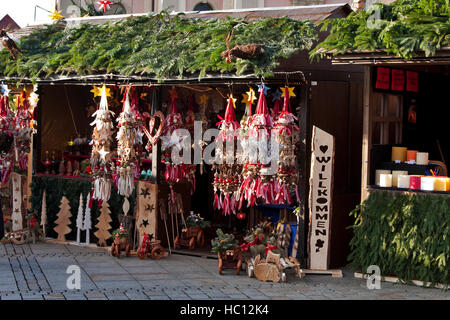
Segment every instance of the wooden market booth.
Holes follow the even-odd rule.
[[[287,84],[295,87],[296,96],[291,102],[299,121],[301,139],[297,155],[300,178],[299,187],[301,200],[300,238],[298,256],[302,264],[306,264],[306,249],[307,239],[309,178],[312,126],[317,126],[335,136],[336,142],[334,188],[333,197],[330,267],[345,266],[349,248],[348,244],[352,235],[346,228],[354,222],[347,214],[360,200],[360,163],[361,146],[359,142],[362,131],[362,93],[363,67],[350,65],[334,66],[327,60],[312,64],[305,50],[286,59],[281,60],[272,77],[264,79],[264,83],[271,88],[281,87]],[[102,74],[86,76],[54,76],[38,80],[40,99],[36,115],[39,125],[38,133],[35,137],[33,162],[34,180],[32,187],[38,190],[30,199],[35,208],[40,209],[41,203],[42,187],[54,188],[54,195],[48,195],[47,201],[53,203],[48,210],[56,214],[62,190],[69,187],[78,196],[80,192],[87,193],[90,189],[90,177],[63,177],[54,169],[55,175],[43,165],[47,158],[46,150],[51,161],[55,150],[55,164],[59,163],[63,154],[66,161],[83,160],[89,155],[89,147],[84,143],[75,143],[76,138],[90,138],[90,115],[96,106],[90,91],[93,85],[124,86],[131,84],[143,94],[142,111],[153,112],[160,110],[167,113],[169,90],[175,87],[183,103],[179,104],[179,111],[185,111],[188,96],[206,93],[209,97],[208,116],[210,126],[214,127],[217,119],[216,114],[223,114],[226,95],[230,92],[240,94],[262,82],[261,78],[248,74],[244,76],[220,75],[210,73],[199,82],[198,77],[165,79],[163,83],[154,78],[139,76],[120,76],[116,74]],[[291,206],[258,206],[247,211],[247,218],[242,222],[230,217],[224,217],[212,209],[211,171],[205,170],[206,174],[200,176],[197,169],[196,180],[196,190],[191,197],[189,184],[183,183],[175,186],[175,191],[182,194],[185,214],[192,210],[213,221],[215,225],[233,230],[232,226],[237,226],[241,229],[252,226],[262,216],[273,216],[277,221],[280,215],[287,214],[287,220],[296,225]],[[352,11],[346,3],[345,5],[297,7],[282,9],[192,13],[185,16],[196,18],[206,18],[243,17],[248,20],[263,17],[279,17],[288,16],[297,20],[307,19],[316,22],[329,18],[344,17]],[[144,161],[144,169],[151,169],[154,181],[159,187],[159,199],[167,200],[168,188],[162,178],[158,152],[153,152],[152,158]],[[117,217],[121,212],[122,199],[113,191],[110,205],[113,217]],[[111,106],[117,115],[121,107],[121,95],[117,93]],[[163,228],[159,227],[159,238],[164,242],[166,238]],[[238,120],[244,111],[241,107],[237,112]],[[113,221],[112,228],[118,227],[118,221]],[[131,200],[131,213],[136,208]],[[213,231],[208,236],[215,236]]]

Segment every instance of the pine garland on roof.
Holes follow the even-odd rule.
[[[126,75],[144,75],[162,79],[194,74],[202,78],[208,73],[230,73],[238,75],[250,74],[270,76],[272,71],[279,63],[280,59],[289,57],[300,50],[309,50],[317,39],[317,33],[312,22],[294,20],[287,17],[258,19],[250,21],[240,18],[213,19],[209,20],[186,18],[182,15],[170,16],[166,10],[156,15],[132,17],[116,22],[109,22],[101,25],[85,24],[70,28],[60,24],[50,25],[43,29],[37,30],[28,36],[21,39],[20,47],[24,54],[14,61],[5,50],[0,52],[0,75],[26,77],[34,79],[58,75],[78,74],[83,75],[101,73],[116,73]],[[254,59],[237,59],[228,64],[220,53],[226,49],[226,37],[231,30],[235,30],[229,46],[258,43],[263,45],[263,53]]]
[[[427,56],[433,56],[438,49],[450,45],[450,17],[449,0],[398,0],[389,5],[377,3],[367,10],[362,10],[352,13],[345,18],[337,19],[330,19],[323,21],[321,31],[330,29],[330,33],[326,39],[315,47],[310,53],[310,58],[322,57],[328,53],[339,54],[354,51],[368,51],[381,50],[403,58],[409,59],[423,52]]]

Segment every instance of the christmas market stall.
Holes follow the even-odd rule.
[[[28,172],[22,171],[22,178],[31,182],[26,203],[43,227],[45,237],[60,241],[111,247],[111,253],[118,258],[121,254],[160,258],[170,253],[209,255],[211,251],[220,259],[220,272],[229,267],[239,270],[243,264],[259,279],[264,270],[271,269],[270,281],[285,281],[284,269],[293,268],[300,277],[300,267],[307,266],[309,173],[314,127],[318,126],[335,137],[336,147],[333,156],[336,172],[333,186],[333,225],[324,231],[333,251],[325,247],[326,265],[342,266],[346,253],[348,217],[342,214],[356,205],[360,197],[359,188],[354,189],[360,173],[351,173],[347,161],[358,164],[354,158],[361,127],[352,125],[362,113],[355,112],[360,101],[362,89],[357,83],[362,77],[362,67],[332,67],[328,61],[310,65],[307,54],[320,37],[314,23],[330,17],[345,17],[350,11],[348,5],[337,6],[247,11],[244,19],[241,11],[205,15],[201,13],[140,15],[99,24],[89,23],[89,18],[80,18],[80,25],[67,24],[65,19],[35,29],[19,41],[21,53],[14,57],[6,50],[0,51],[0,62],[5,91],[15,89],[2,95],[20,107],[5,107],[4,119],[8,123],[8,112],[28,108],[33,117],[23,118],[19,125],[37,130],[28,153],[22,156],[19,148],[16,165],[26,164]],[[335,122],[337,117],[353,129],[344,132]],[[36,110],[22,106],[24,101],[37,101]],[[3,168],[7,169],[8,157],[3,157]],[[3,127],[7,135],[13,128]]]
[[[414,282],[418,285],[448,287],[450,276],[449,270],[450,234],[450,180],[448,172],[450,144],[448,129],[448,90],[450,83],[450,54],[448,2],[436,0],[424,2],[401,0],[388,5],[378,4],[366,11],[361,11],[331,22],[331,33],[311,54],[316,55],[328,55],[334,65],[360,65],[365,67],[364,84],[361,195],[361,205],[351,212],[356,219],[353,229],[354,234],[351,244],[352,252],[349,257],[351,265],[359,276],[370,273],[367,268],[372,265],[378,266],[383,276],[390,281]],[[374,12],[380,17],[373,29],[368,25]]]

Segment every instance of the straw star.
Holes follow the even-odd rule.
[[[102,91],[100,91],[103,96],[104,93],[107,97],[111,97],[110,90],[110,88],[107,88],[104,84],[100,90]]]
[[[200,97],[200,104],[206,104],[208,99],[208,96],[206,94],[202,94]]]
[[[94,98],[101,95],[101,89],[99,87],[95,86],[93,86],[93,89],[89,91],[92,92],[94,94]]]
[[[285,90],[283,89],[287,88],[289,93],[289,97],[294,97],[296,96],[294,92],[294,87],[284,87],[286,88],[282,88],[282,97],[285,97]]]
[[[101,159],[105,162],[106,162],[106,156],[109,152],[110,151],[106,151],[104,148],[104,147],[103,145],[102,150],[101,148],[98,152],[100,155]]]
[[[62,14],[61,16],[62,10],[59,10],[59,11],[55,9],[54,11],[50,13],[49,17],[54,21],[58,21],[64,18],[64,17]]]
[[[247,100],[250,104],[251,106],[253,103],[255,99],[256,101],[256,96],[254,91],[251,87],[249,90],[249,91],[246,92]]]

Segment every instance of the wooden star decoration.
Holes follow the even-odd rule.
[[[105,150],[103,145],[102,150],[101,148],[98,152],[100,155],[101,159],[105,162],[106,162],[106,155],[111,152]]]
[[[150,195],[149,188],[142,188],[141,191],[140,195],[144,197],[145,199],[148,195],[150,198]]]
[[[276,101],[277,100],[281,100],[281,97],[283,93],[282,92],[280,89],[276,89],[278,90],[274,93],[273,94],[272,102]]]
[[[262,92],[260,91],[264,90],[264,95],[267,95],[267,91],[271,89],[268,87],[263,83],[262,82],[259,86],[258,84],[258,92]]]
[[[289,87],[285,86],[287,87],[282,88],[282,97],[285,97],[285,89],[288,89],[289,97],[294,97],[296,96],[294,92],[294,88],[296,87]]]
[[[58,21],[64,18],[65,17],[61,14],[62,12],[62,10],[59,10],[59,11],[55,9],[55,10],[50,13],[49,17],[54,21]]]
[[[145,208],[145,211],[154,211],[155,207],[153,204],[147,204]]]
[[[2,84],[1,86],[1,90],[0,88],[2,94],[6,96],[8,96],[10,91],[12,90],[9,90],[7,85]]]

